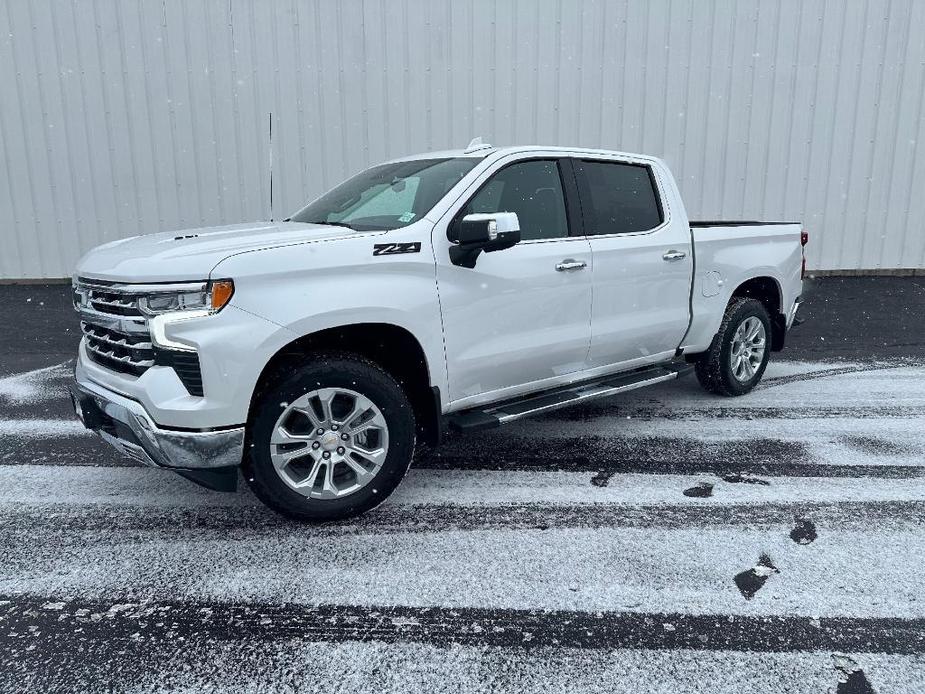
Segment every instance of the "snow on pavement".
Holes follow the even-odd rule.
[[[925,685],[925,600],[921,573],[925,558],[925,365],[894,361],[873,363],[772,362],[763,386],[742,399],[706,396],[691,379],[561,411],[488,433],[460,438],[421,460],[389,502],[361,519],[315,527],[295,525],[263,509],[245,489],[234,495],[209,492],[166,472],[127,465],[77,426],[63,395],[68,365],[0,379],[0,689],[104,690],[112,681],[135,691],[263,691],[271,688],[440,692],[453,690],[717,692],[833,692],[848,661],[878,693],[921,691]],[[739,590],[737,577],[769,564],[754,595]]]

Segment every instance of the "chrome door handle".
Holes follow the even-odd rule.
[[[686,253],[682,251],[674,250],[672,249],[664,253],[662,257],[665,261],[671,262],[676,261],[682,259],[686,257]]]
[[[566,259],[556,264],[555,268],[557,272],[579,270],[585,268],[588,264],[584,261],[580,261],[572,259]]]

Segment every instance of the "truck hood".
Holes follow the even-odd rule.
[[[96,279],[130,282],[162,282],[207,279],[212,269],[225,258],[235,254],[301,243],[330,240],[365,233],[377,234],[381,232],[357,232],[346,228],[313,224],[289,222],[242,224],[192,229],[132,237],[105,244],[90,251],[78,262],[76,274]]]

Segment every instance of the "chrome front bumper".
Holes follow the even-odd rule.
[[[128,457],[148,465],[173,469],[179,472],[214,470],[218,468],[236,468],[242,461],[244,441],[244,427],[207,431],[166,429],[158,427],[139,403],[108,390],[88,380],[81,379],[79,370],[70,390],[76,414],[83,424]]]

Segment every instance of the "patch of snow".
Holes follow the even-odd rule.
[[[76,417],[72,420],[54,419],[14,419],[0,420],[0,436],[6,436],[30,439],[42,439],[62,437],[85,436],[93,436],[94,434],[85,428],[81,422]]]
[[[63,382],[71,373],[71,362],[64,362],[60,364],[0,378],[0,401],[6,400],[12,404],[25,404],[38,402],[58,397],[64,394]]]

